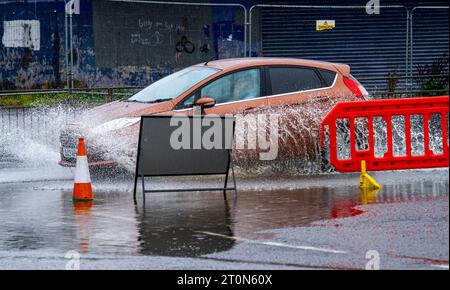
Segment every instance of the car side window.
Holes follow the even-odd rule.
[[[176,105],[175,109],[185,109],[192,108],[194,103],[197,99],[197,93],[193,92],[195,93],[193,93]]]
[[[270,80],[272,95],[282,94],[302,91],[320,88],[323,87],[321,80],[313,68],[299,67],[269,67],[268,69]]]
[[[260,97],[260,71],[258,67],[257,69],[251,69],[235,72],[222,77],[203,87],[200,91],[200,98],[207,97],[214,98],[217,104],[235,101],[251,99]]]
[[[331,71],[327,70],[320,69],[318,70],[324,80],[325,84],[329,87],[332,86],[336,77],[336,72]]]

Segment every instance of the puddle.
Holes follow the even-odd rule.
[[[0,251],[35,250],[57,250],[63,252],[75,250],[81,253],[119,256],[124,255],[139,255],[193,257],[229,250],[242,240],[270,239],[271,235],[261,232],[266,230],[291,227],[307,227],[314,221],[348,217],[365,213],[357,205],[373,203],[390,203],[433,199],[440,196],[448,196],[448,178],[442,177],[444,173],[437,178],[428,178],[415,182],[399,184],[394,183],[386,184],[378,194],[359,194],[356,187],[337,182],[331,187],[333,176],[322,176],[311,179],[314,186],[304,188],[263,190],[264,188],[254,189],[244,181],[236,199],[231,192],[227,201],[223,200],[221,193],[163,193],[147,194],[145,205],[139,194],[137,206],[133,202],[131,192],[127,189],[117,191],[118,188],[129,188],[125,185],[109,184],[95,186],[95,201],[90,204],[82,203],[75,206],[71,199],[70,182],[64,181],[0,184],[0,219],[2,223],[0,230]],[[396,180],[402,179],[406,180],[410,173],[398,173]],[[343,181],[349,182],[349,178],[344,176]]]

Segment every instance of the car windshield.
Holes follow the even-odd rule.
[[[156,102],[174,99],[187,90],[201,81],[220,71],[216,68],[192,66],[194,67],[189,67],[167,76],[153,83],[125,101],[148,102]]]

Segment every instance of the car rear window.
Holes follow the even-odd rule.
[[[336,72],[333,72],[333,71],[318,69],[320,70],[318,70],[325,82],[325,85],[328,87],[332,86],[336,77]]]
[[[309,90],[318,88],[323,87],[322,83],[320,79],[315,70],[311,68],[295,67],[269,67],[268,70],[269,72],[272,95],[282,94],[301,91]]]

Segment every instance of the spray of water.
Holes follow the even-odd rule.
[[[323,99],[319,102],[312,98],[303,103],[294,105],[290,105],[275,107],[263,108],[250,114],[273,114],[279,116],[278,137],[278,155],[276,159],[268,161],[260,160],[259,155],[259,150],[235,150],[235,157],[236,163],[242,174],[256,175],[289,174],[311,174],[330,170],[325,168],[323,160],[324,154],[320,146],[320,136],[321,120],[326,114],[335,104],[338,100],[333,98]],[[253,135],[251,131],[270,130],[272,128],[262,128],[257,126],[240,126],[237,123],[236,132],[236,137]]]
[[[58,106],[54,107],[24,108],[0,108],[0,161],[13,160],[15,164],[30,167],[42,167],[52,164],[56,164],[59,160],[59,133],[64,127],[74,119],[74,117],[82,108],[75,109],[63,106]]]
[[[136,164],[136,160],[138,143],[138,133],[139,127],[137,123],[135,125],[128,127],[124,130],[115,130],[104,132],[96,130],[87,130],[86,136],[88,140],[92,140],[91,144],[93,149],[99,152],[102,152],[102,157],[106,160],[111,160],[116,162],[119,167],[124,169],[129,172],[134,172]]]
[[[323,172],[323,158],[320,146],[320,123],[322,118],[338,100],[329,98],[318,103],[312,99],[299,105],[294,105],[278,107],[267,107],[245,114],[258,115],[275,115],[279,117],[278,124],[278,154],[275,160],[261,160],[260,155],[262,150],[249,148],[239,149],[234,150],[234,160],[238,174],[253,176],[258,175],[285,174],[307,174]],[[90,122],[78,125],[95,150],[102,153],[105,160],[113,160],[121,167],[130,172],[135,170],[136,151],[138,139],[138,123],[119,130],[113,130],[107,126],[94,127],[90,126]],[[261,128],[261,123],[236,123],[235,140],[241,138],[245,139],[249,136],[257,136],[258,132],[265,132],[269,135],[272,128],[270,122],[263,124],[268,128]],[[245,117],[244,114],[239,114],[235,118]],[[250,143],[254,140],[246,140]]]
[[[259,158],[261,150],[247,149],[234,150],[234,158],[238,173],[242,175],[309,174],[331,171],[331,167],[326,166],[327,152],[322,150],[319,144],[320,138],[320,122],[325,115],[340,99],[329,98],[318,102],[311,100],[298,105],[262,108],[249,114],[275,114],[279,116],[278,139],[278,155],[275,160],[265,161]],[[59,147],[59,134],[68,124],[72,123],[75,116],[79,116],[86,108],[70,108],[64,106],[28,109],[0,110],[0,161],[8,159],[20,160],[24,165],[40,167],[58,163],[60,158]],[[92,120],[85,120],[76,124],[77,129],[87,138],[89,147],[100,154],[102,159],[115,161],[119,166],[130,172],[134,172],[139,125],[136,123],[123,130],[111,130],[110,128],[94,127]],[[413,155],[424,154],[423,116],[418,115],[411,118],[411,135]],[[339,120],[337,126],[338,159],[350,157],[349,127],[348,120]],[[404,117],[398,116],[392,120],[393,132],[394,155],[401,156],[405,154],[405,135]],[[386,122],[377,116],[374,120],[375,155],[380,157],[387,151]],[[438,114],[429,120],[430,134],[430,148],[437,154],[442,153],[441,120]],[[361,150],[367,147],[367,119],[356,120],[357,147]],[[254,134],[250,131],[262,131],[258,124],[243,126],[236,125],[236,139]],[[272,128],[265,128],[268,133]]]

